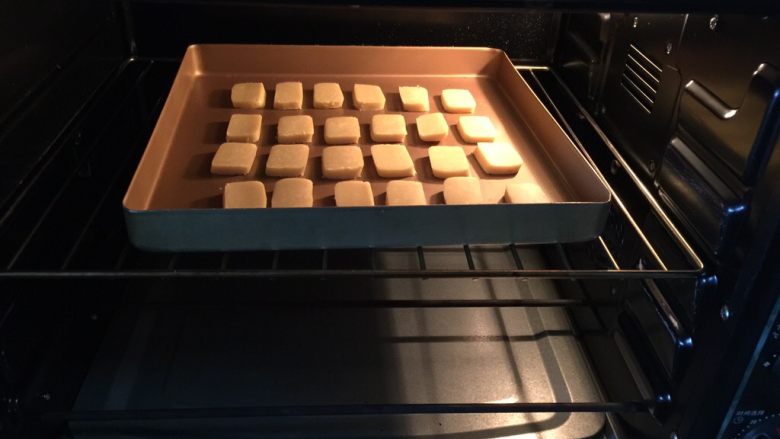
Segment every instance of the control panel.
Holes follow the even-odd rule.
[[[737,409],[732,416],[724,438],[755,439],[780,439],[780,317],[773,322],[758,360],[755,364],[746,388],[742,395]]]

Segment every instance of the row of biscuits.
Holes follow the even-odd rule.
[[[360,176],[364,166],[364,161],[361,148],[356,145],[326,146],[322,151],[322,177],[329,179],[352,179]],[[305,144],[278,144],[271,148],[266,165],[265,174],[272,177],[298,177],[304,175],[309,156],[310,148]],[[257,154],[257,146],[252,143],[231,143],[221,144],[211,162],[211,173],[217,175],[246,175],[251,169]],[[516,174],[524,162],[511,144],[480,142],[473,154],[480,166],[487,174],[502,175]],[[371,154],[378,176],[385,178],[401,178],[415,175],[414,163],[404,144],[378,144],[371,146]],[[427,149],[433,175],[438,178],[469,175],[469,164],[464,149],[459,146],[434,146]]]
[[[311,207],[313,203],[313,182],[303,177],[308,160],[309,148],[314,132],[313,118],[307,115],[281,116],[277,128],[277,139],[281,144],[272,147],[266,165],[266,174],[273,177],[287,177],[276,182],[271,202],[271,207]],[[357,117],[344,116],[327,118],[324,125],[324,139],[327,144],[345,145],[325,147],[322,153],[322,176],[331,179],[352,179],[360,176],[364,165],[361,148],[354,144],[360,140],[360,126]],[[479,180],[469,176],[468,163],[464,150],[457,146],[435,146],[428,149],[432,171],[436,177],[445,179],[443,195],[446,204],[477,204],[482,202]],[[255,114],[236,114],[231,117],[226,136],[229,143],[221,145],[212,163],[212,174],[237,175],[237,161],[242,160],[241,174],[248,174],[256,154],[263,117]],[[479,143],[474,155],[485,172],[496,174],[517,173],[523,160],[511,145],[487,143],[495,140],[496,132],[489,118],[482,116],[461,116],[457,125],[462,138],[468,143]],[[405,146],[400,144],[381,144],[371,146],[371,153],[378,175],[385,178],[411,177],[415,174],[414,165]],[[266,195],[263,183],[258,181],[227,183],[224,192],[224,207],[266,207]],[[374,142],[403,142],[407,134],[405,119],[401,114],[380,114],[372,116],[369,134]],[[373,206],[375,201],[369,182],[352,180],[336,183],[334,190],[336,206]],[[423,205],[427,203],[421,182],[395,180],[387,184],[386,205]],[[265,90],[262,83],[246,83],[234,85],[230,96],[236,108],[265,108]],[[419,135],[422,141],[439,141],[448,135],[449,128],[441,112],[418,116],[416,122]],[[385,97],[380,87],[356,83],[353,89],[353,103],[358,110],[382,110],[385,106]],[[300,82],[277,83],[274,99],[274,109],[302,109],[303,88]],[[445,111],[456,113],[473,113],[477,104],[468,90],[447,89],[443,91],[441,98]],[[314,108],[341,108],[345,98],[337,83],[319,83],[314,86]],[[428,91],[422,87],[398,87],[404,111],[430,111]],[[517,193],[532,194],[533,190],[518,191],[516,184],[506,188],[506,202],[518,202]]]
[[[311,143],[314,133],[314,125],[312,117],[308,115],[280,116],[277,127],[277,140],[281,143]],[[406,123],[402,114],[376,114],[371,118],[370,129],[371,139],[376,142],[403,142],[407,134]],[[354,144],[360,140],[360,125],[357,117],[349,116],[328,117],[324,124],[324,139],[326,144]],[[226,138],[227,142],[239,142],[256,143],[260,139],[262,124],[262,114],[232,114],[228,124]],[[487,116],[460,116],[457,126],[461,136],[467,143],[488,142],[495,140],[496,130]],[[420,139],[424,141],[440,141],[447,135],[449,128],[441,113],[431,113],[417,117],[416,124]]]
[[[305,178],[285,178],[276,182],[271,201],[271,208],[301,208],[313,206],[313,182]],[[223,198],[224,208],[265,208],[267,204],[267,197],[264,184],[259,181],[246,181],[229,183],[225,187]],[[444,180],[443,195],[446,205],[476,204],[483,203],[479,179],[472,177],[451,177]],[[334,190],[336,207],[363,207],[374,206],[374,197],[370,183],[362,181],[345,181],[336,183]],[[388,183],[386,189],[386,206],[411,206],[428,204],[421,182],[394,180]],[[507,186],[504,199],[509,203],[540,203],[550,201],[538,185],[527,183],[514,183]]]
[[[231,90],[231,100],[234,107],[239,108],[254,109],[265,108],[266,102],[266,91],[263,82],[239,83],[234,85]],[[280,110],[300,110],[303,106],[303,86],[301,82],[278,82],[275,87],[273,108]],[[380,110],[384,109],[386,101],[383,91],[379,86],[366,84],[353,84],[353,104],[357,110]],[[343,108],[344,96],[339,83],[316,83],[313,88],[313,108],[318,109],[334,109]],[[445,111],[452,113],[473,113],[476,107],[476,102],[468,90],[460,89],[446,89],[442,91],[441,100]],[[424,87],[416,86],[400,86],[398,90],[404,110],[412,112],[428,112],[430,107],[428,91]]]

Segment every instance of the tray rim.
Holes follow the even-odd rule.
[[[193,44],[187,47],[156,124],[123,198],[122,203],[128,227],[132,216],[140,220],[144,217],[174,214],[178,216],[187,211],[198,217],[208,213],[220,212],[220,216],[240,216],[252,211],[257,216],[261,212],[270,210],[295,216],[301,212],[315,210],[321,215],[327,215],[337,212],[380,212],[386,209],[409,212],[458,210],[474,208],[498,211],[521,209],[539,209],[544,207],[587,205],[594,207],[601,206],[606,212],[612,200],[611,193],[603,179],[566,131],[514,66],[504,51],[492,47],[420,46],[368,46],[346,45],[205,44]],[[310,49],[374,51],[379,50],[433,50],[443,52],[483,52],[491,54],[497,59],[495,71],[453,75],[465,77],[485,77],[494,81],[520,120],[522,120],[539,143],[544,143],[538,138],[537,129],[519,110],[516,103],[499,79],[500,75],[512,74],[512,81],[520,81],[535,102],[535,107],[543,109],[544,117],[566,140],[566,148],[576,155],[583,168],[589,170],[590,178],[598,185],[593,195],[598,195],[598,199],[586,200],[555,201],[547,203],[530,203],[514,204],[501,202],[488,204],[462,205],[431,204],[419,206],[395,206],[381,205],[354,207],[316,206],[305,208],[249,208],[227,209],[220,207],[172,208],[141,208],[130,206],[128,201],[137,183],[141,169],[151,153],[149,147],[164,128],[159,122],[166,114],[174,112],[172,117],[177,117],[173,95],[180,82],[208,74],[201,66],[198,51],[204,48],[226,48],[231,47],[287,49],[285,48]],[[149,205],[155,189],[151,189],[143,203]],[[188,61],[195,64],[195,71],[185,65]],[[564,179],[563,173],[553,164],[560,178]],[[512,72],[502,71],[502,67],[506,70],[507,66],[512,67]],[[167,157],[169,149],[165,149],[162,161]],[[563,184],[571,188],[573,186],[566,180]],[[594,233],[596,237],[603,226]],[[448,76],[435,74],[430,76]],[[600,217],[607,218],[605,213]]]

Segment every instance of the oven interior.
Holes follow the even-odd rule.
[[[775,285],[764,273],[776,249],[779,100],[780,25],[760,9],[711,13],[687,4],[663,13],[641,3],[637,13],[616,2],[611,11],[594,11],[586,3],[495,6],[265,4],[246,1],[76,1],[63,3],[48,1],[11,5],[16,20],[3,30],[0,100],[0,378],[0,433],[9,437],[448,437],[634,438],[733,437],[743,426],[721,424],[750,354],[733,347],[738,334],[752,334],[772,313],[772,294],[755,297],[756,284]],[[162,107],[186,46],[197,43],[242,43],[482,46],[501,48],[611,189],[612,205],[605,230],[593,240],[571,244],[339,249],[210,253],[158,253],[139,251],[128,242],[120,203]]]

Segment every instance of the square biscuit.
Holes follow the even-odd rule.
[[[458,204],[478,204],[482,203],[482,197],[480,183],[478,179],[474,177],[463,177],[462,176],[447,178],[444,182],[444,187],[443,192],[445,203],[449,205]]]
[[[322,169],[323,177],[329,179],[350,179],[360,177],[364,166],[364,161],[361,148],[356,145],[344,145],[342,146],[333,146],[325,147],[322,152]]]
[[[399,93],[404,111],[417,112],[425,112],[429,111],[429,98],[427,89],[419,86],[401,86],[399,89]]]
[[[427,142],[441,141],[449,133],[449,128],[443,114],[441,113],[432,113],[423,115],[417,117],[416,124],[420,139]]]
[[[464,141],[468,143],[489,142],[494,142],[496,135],[496,130],[489,118],[485,116],[460,116],[458,123],[458,130]]]
[[[441,99],[444,110],[450,113],[474,113],[476,106],[476,102],[469,90],[463,89],[446,89],[442,91]]]
[[[549,203],[551,200],[539,185],[532,183],[515,183],[507,185],[505,196],[505,200],[509,203],[515,204],[524,203]]]
[[[407,134],[405,119],[403,115],[397,114],[377,114],[372,117],[370,127],[371,137],[374,142],[402,142]]]
[[[422,183],[417,181],[395,180],[388,182],[386,189],[386,204],[390,206],[400,206],[427,205],[427,200],[424,191]]]
[[[375,85],[359,84],[355,84],[353,90],[353,103],[356,109],[361,110],[380,110],[384,109],[386,100],[384,95],[380,87]]]
[[[266,164],[266,175],[274,177],[299,177],[304,175],[309,156],[309,146],[304,144],[281,144],[272,146]]]
[[[415,175],[414,164],[405,146],[401,144],[379,144],[371,146],[371,153],[377,173],[380,177],[389,178],[395,178],[410,177]]]
[[[228,142],[220,145],[212,160],[211,167],[211,173],[217,175],[246,175],[250,171],[255,159],[257,151],[257,146],[252,143],[244,143]]]
[[[338,83],[315,83],[313,90],[313,106],[317,109],[334,109],[343,107],[344,96],[340,86]]]
[[[260,140],[262,120],[262,116],[258,114],[232,114],[226,132],[226,142],[233,142],[256,143]]]
[[[313,184],[311,180],[304,178],[285,178],[276,182],[272,196],[271,204],[273,208],[286,208],[309,207],[313,207]]]
[[[347,116],[342,116],[338,117],[330,117],[325,120],[324,129],[324,139],[327,144],[354,144],[358,142],[360,138],[360,125],[357,117]]]
[[[314,132],[314,126],[312,117],[308,115],[297,115],[293,116],[283,116],[279,118],[277,129],[277,142],[284,144],[311,143]]]
[[[301,82],[281,82],[276,84],[276,87],[274,97],[274,109],[287,110],[298,110],[302,108],[303,98],[303,90]]]
[[[243,181],[241,182],[233,182],[225,184],[223,195],[223,208],[265,208],[267,204],[267,198],[264,184],[259,181]]]
[[[501,143],[493,143],[479,142],[476,150],[474,154],[480,166],[486,173],[498,175],[507,174],[516,174],[524,162],[512,144]]]
[[[429,157],[434,176],[443,179],[456,176],[469,176],[469,164],[465,153],[462,147],[458,146],[433,146],[428,149]]]
[[[343,181],[336,184],[334,188],[336,206],[341,207],[374,206],[374,198],[370,183],[363,181]]]
[[[240,83],[234,84],[231,90],[231,99],[232,103],[235,108],[253,109],[264,108],[266,101],[266,92],[262,82],[256,83]]]

